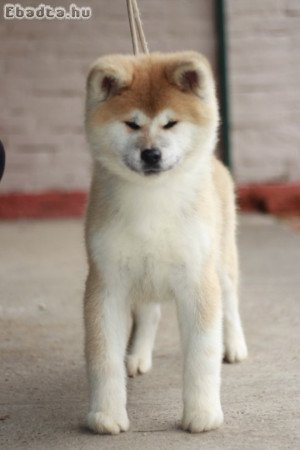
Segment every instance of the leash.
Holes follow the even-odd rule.
[[[143,29],[141,18],[137,2],[137,0],[126,0],[127,4],[127,9],[129,22],[132,41],[133,51],[134,55],[137,55],[141,53],[139,46],[139,42],[143,53],[148,54],[149,50],[148,46]]]

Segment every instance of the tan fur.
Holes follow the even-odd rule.
[[[114,68],[112,73],[116,73],[123,72],[125,67],[127,76],[122,81],[120,88],[121,95],[117,95],[111,98],[101,109],[97,109],[91,116],[91,125],[111,120],[117,117],[125,119],[128,112],[134,109],[139,108],[143,110],[151,117],[167,105],[175,110],[180,118],[198,123],[205,120],[211,120],[215,112],[211,104],[207,104],[203,103],[201,108],[199,108],[199,101],[192,92],[179,91],[171,77],[171,69],[182,65],[189,57],[200,57],[192,52],[191,52],[173,55],[155,53],[148,56],[140,56],[138,59],[133,56],[115,55],[107,58],[107,63],[100,58],[102,71],[110,71],[111,65]],[[97,69],[97,62],[91,71],[88,80],[88,87]],[[203,56],[201,59],[209,70],[208,64]]]
[[[84,308],[84,319],[86,331],[87,331],[86,336],[85,349],[86,357],[90,359],[90,354],[94,355],[97,354],[102,354],[106,350],[104,347],[106,344],[104,339],[101,333],[101,328],[98,327],[98,323],[100,322],[100,318],[96,313],[95,315],[96,310],[95,303],[99,297],[101,302],[101,286],[100,273],[94,268],[92,263],[90,266],[88,278],[86,282],[86,286]],[[99,314],[101,314],[101,307],[99,310]]]
[[[198,304],[198,311],[199,316],[197,320],[200,326],[204,329],[209,328],[215,319],[216,314],[220,313],[221,303],[221,292],[219,283],[218,278],[213,266],[209,264],[205,270],[200,280],[198,296],[204,300]]]
[[[86,223],[86,243],[90,267],[85,296],[86,356],[90,383],[91,411],[88,417],[88,426],[96,432],[113,434],[127,429],[129,425],[126,410],[125,374],[123,364],[128,336],[129,310],[136,311],[137,331],[127,361],[128,374],[132,376],[150,369],[153,344],[160,313],[155,303],[171,296],[176,300],[182,335],[185,371],[183,392],[184,408],[182,425],[184,429],[195,432],[216,428],[222,423],[223,417],[219,399],[220,377],[222,299],[224,312],[224,355],[231,363],[244,359],[247,353],[237,307],[238,262],[235,238],[236,218],[233,183],[229,172],[213,155],[219,117],[212,74],[207,60],[194,51],[170,54],[155,54],[137,57],[122,55],[114,55],[101,58],[93,65],[87,83],[86,130],[94,158],[94,167]],[[127,152],[137,152],[162,145],[162,153],[166,148],[173,164],[155,178],[145,176],[125,166]],[[170,111],[172,121],[179,122],[174,131],[165,131],[163,111]],[[136,131],[125,125],[135,111],[144,121]],[[180,158],[173,160],[172,150],[175,146]],[[173,142],[170,150],[167,142]]]

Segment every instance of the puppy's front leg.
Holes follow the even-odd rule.
[[[90,271],[87,281],[84,303],[85,329],[85,345],[90,395],[90,411],[87,418],[87,423],[90,429],[98,433],[117,434],[130,428],[126,409],[126,379],[124,359],[126,345],[127,323],[128,315],[126,300],[116,288],[116,286],[107,286],[100,278],[100,274],[94,266]]]
[[[218,278],[213,268],[207,268],[199,285],[193,286],[181,294],[177,301],[180,327],[182,336],[184,363],[183,386],[183,398],[184,406],[182,424],[183,429],[192,432],[200,432],[217,428],[223,423],[223,415],[220,402],[220,378],[222,355],[222,332],[221,309],[221,296]]]

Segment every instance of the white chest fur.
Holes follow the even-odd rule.
[[[186,191],[177,189],[168,190],[157,187],[153,189],[133,189],[123,190],[118,199],[116,213],[92,236],[94,255],[107,281],[128,290],[153,300],[159,294],[160,299],[168,296],[175,288],[176,284],[185,280],[199,279],[202,263],[210,245],[210,238],[208,228],[197,210],[193,207],[191,198],[186,198]]]

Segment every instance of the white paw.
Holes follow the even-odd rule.
[[[243,335],[238,335],[240,336],[237,336],[225,339],[225,345],[224,358],[226,362],[233,363],[240,362],[246,359],[248,355],[248,352],[246,343]]]
[[[129,428],[129,420],[126,411],[116,414],[115,416],[111,414],[107,414],[99,411],[100,412],[90,412],[87,417],[87,424],[90,429],[96,433],[103,434],[118,434],[122,431],[127,431]]]
[[[139,374],[143,374],[147,372],[151,369],[152,365],[152,360],[151,355],[128,354],[127,359],[127,370],[128,376],[133,377]]]
[[[221,426],[223,422],[223,413],[220,405],[214,409],[204,410],[206,409],[185,409],[183,416],[182,423],[182,428],[186,431],[193,433],[197,433],[212,430],[217,428]]]

